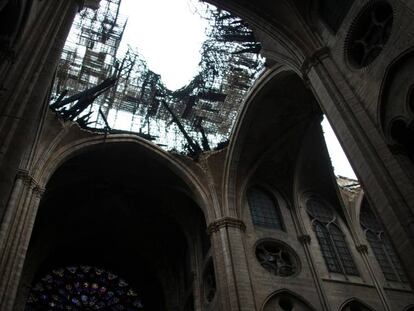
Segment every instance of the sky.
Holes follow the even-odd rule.
[[[123,15],[128,16],[128,22],[123,39],[124,44],[128,43],[133,47],[137,47],[139,52],[144,56],[150,69],[162,76],[162,80],[169,89],[174,90],[186,85],[197,72],[197,66],[201,57],[199,51],[206,37],[205,32],[207,22],[200,17],[195,11],[194,5],[195,1],[181,0],[122,0],[120,12]]]
[[[155,72],[161,75],[163,83],[170,89],[174,90],[186,85],[198,71],[198,66],[201,56],[199,52],[202,44],[206,37],[205,30],[208,23],[197,14],[194,4],[198,0],[122,0],[120,13],[128,18],[128,23],[124,34],[122,50],[126,49],[127,44],[134,48],[136,47],[146,60],[149,68]],[[329,123],[325,117],[322,124],[327,145],[335,174],[357,179]]]

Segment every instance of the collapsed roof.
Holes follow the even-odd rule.
[[[203,5],[198,12],[208,20],[207,39],[202,46],[198,73],[194,77],[185,87],[175,91],[170,90],[162,83],[160,75],[149,69],[144,59],[137,50],[129,47],[125,53],[119,53],[120,43],[128,20],[119,14],[121,0],[102,0],[100,9],[96,11],[86,9],[79,13],[72,28],[62,54],[53,85],[51,107],[62,119],[78,122],[81,127],[96,131],[115,132],[131,132],[153,141],[168,150],[173,150],[196,157],[202,152],[221,145],[228,139],[239,109],[244,98],[263,66],[264,61],[258,54],[260,47],[248,25],[239,18],[209,5]]]

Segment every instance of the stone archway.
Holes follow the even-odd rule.
[[[339,309],[342,311],[373,311],[373,309],[364,303],[359,300],[355,298],[353,298],[344,303],[342,307]]]
[[[90,140],[77,149],[79,141],[66,150],[71,150],[61,162],[63,152],[48,164],[43,176],[47,181],[34,228],[23,272],[23,282],[20,287],[20,294],[16,308],[23,310],[28,293],[41,276],[60,267],[81,266],[102,267],[107,270],[128,277],[128,282],[144,294],[143,303],[151,310],[161,310],[167,305],[174,308],[193,303],[188,301],[187,293],[194,287],[193,300],[199,300],[201,295],[196,289],[201,287],[192,283],[200,282],[202,272],[196,263],[204,260],[209,246],[203,246],[206,224],[203,213],[191,196],[191,189],[169,166],[165,166],[161,157],[134,141],[118,138],[111,143],[97,144]],[[46,179],[47,172],[54,172]],[[58,166],[57,170],[47,169]]]
[[[36,157],[31,172],[21,171],[17,177],[12,195],[9,202],[10,208],[0,234],[4,243],[3,247],[9,250],[2,259],[4,280],[0,285],[1,289],[11,298],[17,292],[28,245],[31,237],[41,196],[54,174],[66,163],[79,156],[102,149],[123,146],[132,150],[132,154],[137,153],[152,159],[168,172],[177,182],[173,182],[173,188],[183,196],[187,197],[202,210],[201,215],[209,221],[216,218],[214,210],[218,208],[214,203],[210,203],[210,193],[204,189],[200,180],[204,177],[199,170],[189,167],[190,163],[185,163],[185,159],[178,159],[162,150],[156,146],[144,140],[131,135],[112,135],[107,137],[86,132],[80,132],[76,126],[63,129],[60,124],[56,123],[57,136],[46,136]],[[17,304],[22,309],[24,298],[19,297]],[[14,300],[10,299],[6,302],[12,304]],[[130,152],[124,152],[132,158]]]
[[[131,134],[113,135],[109,135],[103,139],[102,135],[91,134],[85,138],[72,140],[69,134],[62,130],[56,140],[50,143],[52,146],[50,150],[46,150],[47,154],[45,156],[39,157],[33,168],[33,179],[36,180],[40,187],[44,188],[47,183],[56,170],[66,161],[73,157],[88,151],[105,146],[120,145],[129,144],[132,149],[149,155],[161,163],[160,164],[171,170],[188,188],[193,198],[199,205],[202,209],[208,222],[213,220],[218,217],[219,213],[216,206],[211,203],[211,199],[209,191],[205,186],[203,174],[191,167],[191,163],[173,156],[150,142]]]
[[[276,293],[272,294],[266,301],[263,306],[262,311],[269,311],[273,310],[282,311],[314,311],[314,309],[305,301],[297,295],[292,292],[285,290],[281,290]]]

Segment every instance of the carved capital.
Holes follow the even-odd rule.
[[[311,237],[307,234],[302,234],[304,235],[299,235],[298,238],[299,242],[301,242],[303,244],[310,244],[311,240]]]
[[[211,234],[220,230],[223,228],[236,228],[245,231],[246,226],[245,226],[244,222],[238,219],[230,217],[224,217],[213,222],[208,226],[207,231],[210,235]]]
[[[328,47],[324,47],[317,50],[311,55],[305,59],[301,67],[301,71],[304,77],[307,77],[307,75],[310,69],[316,65],[325,57],[329,56],[330,51]]]
[[[358,252],[363,253],[368,253],[368,249],[367,245],[363,244],[358,244],[360,245],[356,245],[356,248]]]
[[[29,172],[24,170],[19,170],[17,174],[16,175],[16,179],[18,180],[22,180],[23,184],[29,187],[33,188],[38,186],[37,182],[35,180],[32,176],[30,176]]]
[[[35,186],[33,190],[33,194],[38,198],[40,199],[43,195],[45,191],[45,189],[39,186]]]

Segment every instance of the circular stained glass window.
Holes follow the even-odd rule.
[[[144,310],[140,296],[128,284],[125,280],[114,274],[108,271],[94,267],[88,266],[72,266],[54,270],[40,279],[32,288],[27,301],[26,307],[26,311],[63,310],[83,311],[86,310],[100,310],[117,311],[121,310],[130,311]]]
[[[256,257],[260,264],[269,272],[275,275],[283,277],[291,276],[298,272],[298,261],[292,250],[288,249],[287,247],[276,241],[270,241],[266,240],[259,243],[256,247]]]
[[[369,3],[357,18],[353,25],[348,38],[348,56],[353,66],[359,68],[367,66],[374,61],[384,48],[390,36],[393,20],[393,9],[386,1],[379,1]]]

